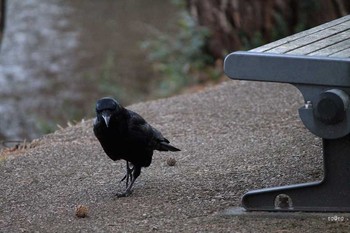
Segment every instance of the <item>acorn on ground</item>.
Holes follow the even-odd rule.
[[[167,165],[170,166],[175,166],[176,162],[176,159],[172,157],[169,157],[166,162],[167,162]]]
[[[82,205],[78,205],[75,210],[75,215],[79,218],[83,218],[87,217],[88,211],[88,210],[87,206]]]

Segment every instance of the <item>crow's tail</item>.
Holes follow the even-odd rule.
[[[158,145],[158,147],[156,149],[160,151],[179,151],[181,150],[173,146],[166,142],[160,142]]]

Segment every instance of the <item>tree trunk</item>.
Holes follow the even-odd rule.
[[[207,44],[209,53],[216,58],[223,58],[228,52],[240,49],[248,49],[286,36],[345,15],[350,12],[350,0],[309,0],[305,1],[295,0],[186,0],[188,9],[192,17],[197,21],[198,25],[207,27],[212,32]]]

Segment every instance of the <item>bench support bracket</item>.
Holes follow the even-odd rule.
[[[306,211],[329,212],[350,212],[350,135],[337,139],[323,139],[324,174],[323,180],[319,182],[315,182],[256,190],[248,192],[243,196],[242,203],[245,209],[249,211]]]
[[[281,54],[272,54],[248,52],[235,52],[225,57],[224,68],[225,72],[231,79],[287,83],[297,87],[304,97],[305,105],[299,109],[300,118],[306,127],[314,134],[323,139],[324,175],[323,181],[256,190],[248,192],[243,196],[242,203],[245,209],[249,211],[302,211],[325,212],[350,212],[350,63],[349,59],[343,58],[300,56]]]

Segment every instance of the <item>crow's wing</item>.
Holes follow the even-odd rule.
[[[168,140],[164,137],[163,136],[159,131],[151,126],[153,130],[155,137],[155,149],[161,151],[179,151],[181,150],[171,145],[170,144],[169,140]]]
[[[127,122],[128,126],[128,139],[132,142],[141,146],[149,147],[150,146],[152,147],[153,142],[157,136],[152,126],[147,123],[140,115],[132,111],[128,110],[129,114],[129,118]]]
[[[168,151],[169,150],[174,151],[178,151],[179,149],[169,145],[169,141],[165,138],[163,136],[159,131],[150,125],[138,114],[132,111],[128,110],[130,117],[128,123],[128,133],[129,139],[135,143],[135,144],[142,145],[154,150]]]

